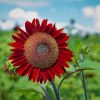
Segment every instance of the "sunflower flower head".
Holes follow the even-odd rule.
[[[33,19],[32,23],[28,21],[26,22],[25,23],[26,32],[21,29],[18,26],[18,32],[16,35],[12,35],[12,36],[15,41],[9,44],[9,45],[13,47],[11,50],[12,52],[8,59],[12,61],[10,62],[16,67],[16,71],[18,74],[19,75],[24,76],[22,75],[27,75],[31,81],[32,79],[34,83],[35,82],[39,82],[42,83],[43,81],[45,82],[48,80],[54,80],[55,76],[61,77],[61,74],[63,74],[67,71],[64,69],[69,67],[68,64],[68,62],[72,61],[72,56],[73,58],[72,52],[68,49],[68,45],[66,42],[69,38],[69,36],[65,35],[67,34],[63,32],[63,28],[58,30],[55,26],[55,23],[54,25],[51,23],[46,23],[49,21],[46,19],[44,19],[40,25],[40,23],[38,19]]]

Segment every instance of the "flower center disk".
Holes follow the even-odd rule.
[[[58,46],[55,39],[48,34],[46,33],[40,32],[36,32],[38,33],[32,33],[34,34],[30,36],[26,41],[24,45],[25,50],[24,54],[27,60],[28,60],[28,64],[29,62],[33,67],[36,66],[40,68],[47,68],[52,66],[56,61],[58,57],[59,51]]]
[[[40,44],[39,44],[37,48],[37,52],[40,54],[44,53],[45,54],[49,52],[49,47],[46,45],[42,43]]]

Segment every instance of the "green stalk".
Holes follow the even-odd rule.
[[[43,91],[44,91],[46,98],[46,100],[52,100],[50,96],[49,95],[48,91],[40,84],[39,84]]]
[[[56,96],[56,100],[60,100],[59,92],[56,87],[54,81],[51,81],[52,86]]]
[[[88,95],[87,91],[86,82],[84,75],[84,72],[82,71],[80,72],[81,76],[81,80],[83,85],[84,92],[85,100],[88,100]],[[79,63],[78,63],[76,58],[75,58],[77,66],[80,68],[80,67]],[[83,59],[80,60],[83,61]],[[81,54],[81,56],[82,56],[82,55]]]
[[[85,100],[88,100],[87,90],[86,83],[84,75],[84,73],[85,72],[81,71],[81,76],[82,78],[81,79],[83,84],[84,92]]]
[[[60,88],[64,80],[70,77],[74,74],[84,70],[94,70],[92,69],[88,68],[90,69],[86,68],[78,68],[80,69],[76,69],[76,70],[66,74],[60,82],[58,86],[58,90],[60,93]]]

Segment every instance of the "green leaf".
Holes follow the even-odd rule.
[[[69,63],[69,65],[70,67],[65,70],[68,72],[75,71],[77,69],[72,65],[74,64]]]
[[[19,100],[27,100],[27,98],[23,95],[19,97]]]
[[[32,93],[33,92],[42,94],[44,94],[40,92],[40,91],[33,88],[29,88],[31,89],[16,89],[15,92],[22,93]]]
[[[82,61],[84,62],[80,62],[80,66],[86,68],[90,68],[95,70],[99,70],[100,72],[100,63],[95,61],[87,60]]]
[[[76,58],[79,58],[79,53],[82,48],[82,41],[79,39],[74,38],[70,36],[70,39],[68,41],[69,45],[68,43],[70,49],[72,50]]]

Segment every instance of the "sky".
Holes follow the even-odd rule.
[[[58,26],[64,26],[68,25],[71,19],[74,19],[78,25],[79,25],[85,28],[85,27],[92,30],[94,29],[95,31],[100,32],[100,0],[0,0],[0,27],[3,27],[5,29],[6,25],[5,25],[6,23],[8,27],[10,23],[10,25],[14,26],[14,23],[18,23],[23,24],[24,21],[29,20],[31,21],[34,17],[36,17],[40,19],[47,18],[48,20],[58,24]],[[2,22],[2,20],[4,21],[6,22]],[[5,26],[2,26],[3,25]]]

